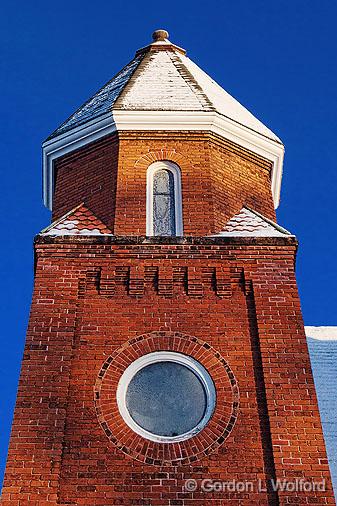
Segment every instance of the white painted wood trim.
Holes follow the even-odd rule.
[[[43,198],[45,206],[52,211],[52,204],[54,188],[54,161],[59,158],[89,144],[99,139],[116,131],[116,126],[110,113],[98,121],[92,122],[60,136],[45,142],[42,147],[43,165]]]
[[[280,143],[254,131],[216,112],[184,111],[143,111],[116,110],[103,116],[97,121],[92,121],[54,139],[50,139],[43,144],[44,201],[48,208],[52,209],[53,181],[53,164],[56,159],[117,130],[122,131],[209,131],[217,134],[272,162],[273,165],[271,183],[275,209],[279,205],[284,153],[284,146]]]

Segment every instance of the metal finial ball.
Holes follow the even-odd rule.
[[[155,42],[159,41],[163,41],[169,37],[169,33],[165,30],[160,29],[155,31],[154,31],[152,35],[153,41]]]

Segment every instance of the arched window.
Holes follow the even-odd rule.
[[[172,172],[165,169],[160,169],[155,172],[153,178],[153,235],[158,236],[172,236],[176,235],[175,213],[174,196],[174,181]]]
[[[173,236],[182,235],[181,189],[180,174],[180,170],[178,166],[172,162],[166,161],[160,161],[150,165],[147,174],[147,235],[154,236]]]

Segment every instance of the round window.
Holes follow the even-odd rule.
[[[126,423],[137,433],[148,439],[155,441],[170,442],[180,441],[193,436],[203,428],[211,417],[215,404],[215,390],[213,382],[207,371],[200,363],[188,356],[173,352],[155,352],[141,357],[132,363],[124,372],[119,382],[117,390],[117,401],[120,412]]]

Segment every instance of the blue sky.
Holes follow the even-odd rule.
[[[41,199],[41,143],[61,122],[133,57],[135,50],[149,43],[153,29],[164,28],[169,31],[171,41],[187,49],[189,56],[282,139],[286,147],[283,184],[278,219],[280,224],[297,235],[301,244],[296,267],[305,323],[309,325],[335,325],[337,240],[336,233],[336,198],[337,70],[336,63],[337,45],[336,32],[337,4],[332,1],[303,0],[283,1],[247,0],[202,2],[198,0],[172,0],[168,2],[123,0],[92,2],[85,1],[27,2],[22,1],[2,2],[0,18],[0,74],[1,120],[0,124],[2,209],[0,215],[2,243],[0,307],[2,324],[0,365],[2,398],[0,416],[0,472],[4,466],[29,309],[33,279],[33,236],[49,223],[50,214],[43,206]]]

